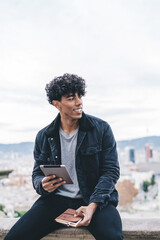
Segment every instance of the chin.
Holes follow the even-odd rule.
[[[72,118],[76,119],[80,119],[82,116],[82,114],[77,115],[79,116],[75,116]]]

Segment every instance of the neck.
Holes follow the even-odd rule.
[[[68,118],[68,120],[61,118],[61,126],[62,130],[68,134],[70,134],[76,130],[78,126],[78,120],[77,119],[73,120],[69,120]]]

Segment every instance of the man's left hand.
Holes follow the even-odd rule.
[[[80,226],[87,226],[89,225],[93,215],[96,210],[96,209],[98,205],[99,204],[94,202],[92,203],[91,203],[87,206],[82,206],[76,210],[75,216],[79,216],[83,217],[83,220],[77,225]]]

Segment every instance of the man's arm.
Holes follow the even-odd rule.
[[[102,151],[100,155],[100,176],[97,184],[95,187],[90,199],[89,203],[93,202],[97,202],[99,203],[99,207],[102,208],[107,205],[110,197],[115,188],[115,185],[119,177],[120,172],[119,171],[119,165],[117,152],[116,147],[116,143],[111,129],[109,125],[105,123],[103,125],[102,150]]]
[[[34,153],[34,157],[35,161],[33,170],[32,175],[32,179],[33,185],[37,193],[41,195],[46,195],[56,190],[56,189],[67,182],[64,181],[60,178],[56,178],[56,176],[55,175],[46,177],[44,175],[40,168],[40,165],[44,163],[43,162],[41,159],[41,153],[40,142],[38,141],[42,141],[42,137],[40,135],[40,131],[37,135],[35,142]]]
[[[119,177],[119,165],[117,156],[116,143],[111,129],[109,125],[105,124],[104,127],[102,145],[102,150],[100,158],[100,177],[96,186],[90,198],[89,205],[87,206],[83,206],[76,210],[76,215],[79,215],[83,217],[83,219],[79,224],[78,226],[87,226],[89,225],[93,215],[98,207],[102,208],[107,205],[109,199],[111,194],[114,190],[115,189],[115,185]]]
[[[41,152],[39,141],[40,137],[40,132],[39,132],[36,137],[34,148],[34,165],[32,173],[32,180],[33,186],[37,193],[40,195],[48,194],[49,193],[45,191],[42,187],[42,181],[44,177],[44,175],[41,170],[40,167],[41,163],[42,164],[44,163],[40,160]]]

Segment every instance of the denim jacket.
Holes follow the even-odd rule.
[[[116,206],[118,203],[118,194],[115,188],[115,185],[119,177],[119,165],[117,157],[116,143],[111,129],[108,123],[98,118],[88,115],[83,112],[82,117],[79,121],[79,129],[76,150],[76,170],[80,191],[84,201],[88,204],[92,202],[98,202],[101,209],[110,202]],[[44,190],[42,186],[41,182],[44,176],[40,168],[40,164],[53,164],[57,165],[61,164],[60,137],[59,139],[60,114],[58,114],[54,121],[49,125],[38,132],[35,143],[34,152],[35,163],[34,166],[32,176],[33,185],[38,194],[42,195],[47,197],[50,194],[55,194],[55,192],[49,193]]]

